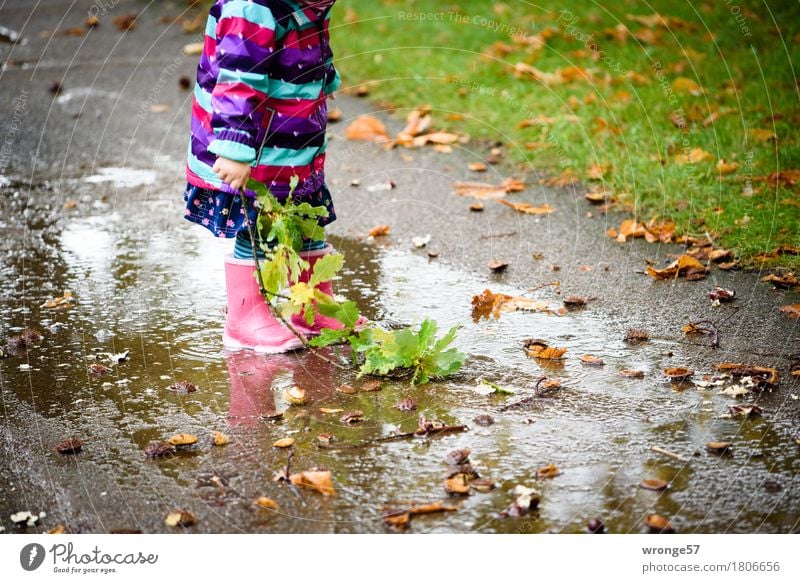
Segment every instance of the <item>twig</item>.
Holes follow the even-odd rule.
[[[689,460],[683,456],[679,454],[672,452],[657,446],[653,446],[652,451],[659,453],[680,461],[684,462],[688,462]]]
[[[481,235],[478,239],[484,240],[497,238],[501,238],[515,236],[518,234],[517,231],[506,232],[497,234],[487,235]]]
[[[400,433],[384,437],[369,440],[356,444],[335,445],[326,447],[326,449],[354,449],[371,446],[382,443],[397,441],[405,439],[421,437],[434,437],[446,433],[468,431],[467,425],[455,425],[453,426],[446,426],[428,431],[416,431]]]
[[[260,291],[266,303],[271,314],[283,324],[300,340],[304,347],[323,360],[342,370],[349,370],[349,368],[327,357],[310,345],[305,335],[297,329],[277,310],[273,306],[269,298],[269,293],[266,289],[262,278],[261,269],[257,253],[254,228],[249,217],[248,198],[243,189],[240,194],[245,212],[245,222],[250,240],[252,253],[256,268],[257,279]]]
[[[539,387],[541,383],[545,381],[548,377],[543,376],[538,378],[534,386],[534,390],[533,394],[518,401],[508,404],[504,406],[499,409],[501,413],[528,403],[540,397]]]

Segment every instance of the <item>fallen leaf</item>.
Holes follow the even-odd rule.
[[[341,109],[337,108],[332,108],[327,111],[327,121],[331,123],[336,123],[341,121],[343,115]]]
[[[326,408],[324,407],[319,409],[320,412],[324,414],[331,414],[340,413],[344,410],[340,408]]]
[[[495,487],[495,482],[488,478],[478,478],[470,481],[470,486],[475,490],[480,493],[487,493],[492,491]]]
[[[474,172],[485,172],[488,168],[488,167],[485,163],[481,162],[473,162],[468,164],[468,169]]]
[[[411,411],[417,409],[417,403],[414,398],[408,397],[410,398],[403,399],[394,404],[394,408],[401,411]]]
[[[181,52],[187,56],[191,56],[202,55],[204,48],[204,42],[197,42],[195,43],[191,43],[184,45]]]
[[[391,227],[386,224],[381,224],[372,228],[369,232],[369,236],[376,237],[388,236],[391,232]]]
[[[468,495],[470,491],[469,481],[471,477],[467,474],[461,473],[457,473],[452,477],[444,481],[444,488],[447,493],[451,495]]]
[[[261,496],[254,501],[254,505],[258,507],[263,509],[274,510],[278,510],[278,505],[275,501],[270,498],[263,496]]]
[[[486,288],[481,294],[477,295],[472,298],[472,315],[473,321],[477,322],[483,318],[488,318],[493,317],[497,320],[503,312],[523,311],[552,313],[546,302],[538,300],[503,294],[495,294]]]
[[[619,372],[620,376],[628,378],[644,378],[644,371],[631,369],[621,369]]]
[[[796,304],[780,306],[780,311],[787,316],[792,319],[796,319],[800,318],[800,303]]]
[[[155,441],[151,441],[145,449],[145,455],[152,458],[167,457],[175,453],[175,448],[170,443]]]
[[[513,503],[501,513],[502,516],[513,517],[522,517],[538,507],[540,501],[540,497],[538,493],[535,489],[526,487],[518,484],[514,489],[512,493],[517,497]]]
[[[605,363],[603,359],[595,356],[589,355],[584,355],[580,357],[581,363],[592,366],[603,366]]]
[[[525,189],[525,183],[513,178],[508,178],[497,185],[478,182],[467,182],[463,181],[455,182],[453,186],[453,193],[459,196],[470,197],[480,199],[499,199],[504,197],[507,193],[514,192],[519,192]]]
[[[545,360],[555,360],[564,359],[563,355],[567,352],[567,348],[550,347],[546,341],[539,339],[526,339],[523,344],[525,352],[529,356]]]
[[[661,491],[666,490],[668,486],[668,482],[658,479],[644,479],[639,485],[641,488],[654,491]]]
[[[180,526],[185,527],[191,526],[195,524],[197,520],[195,515],[189,511],[183,510],[177,510],[169,513],[165,520],[165,525],[172,527]]]
[[[632,343],[637,343],[646,342],[650,340],[650,335],[647,330],[639,329],[630,329],[626,331],[624,339],[625,342]]]
[[[340,419],[341,422],[347,425],[353,425],[360,422],[364,421],[364,415],[363,411],[359,410],[354,410],[356,411],[349,412],[342,416]]]
[[[699,147],[693,149],[688,152],[683,152],[675,156],[675,162],[682,165],[689,164],[693,164],[706,161],[713,160],[715,156]]]
[[[136,26],[136,22],[138,15],[137,13],[127,13],[129,14],[120,15],[114,18],[112,22],[115,24],[120,31],[126,31],[134,29]]]
[[[729,406],[729,414],[733,417],[746,417],[744,418],[760,416],[763,412],[760,406],[752,404],[742,404],[740,405],[733,405]]]
[[[675,92],[686,93],[696,96],[702,96],[703,90],[697,82],[691,79],[684,77],[677,77],[672,84],[672,88]]]
[[[611,170],[611,164],[606,164],[594,163],[588,168],[587,173],[589,180],[602,180]]]
[[[455,466],[460,465],[468,462],[471,454],[471,448],[461,448],[450,451],[445,457],[445,461],[448,465]]]
[[[306,400],[305,391],[296,386],[292,386],[294,387],[284,389],[283,394],[284,399],[291,405],[299,406],[305,404]]]
[[[280,448],[287,448],[292,446],[295,442],[295,438],[286,437],[288,438],[283,438],[279,439],[273,443],[273,447]]]
[[[759,142],[765,142],[770,141],[777,140],[777,136],[773,131],[764,129],[750,129],[748,133],[753,140]]]
[[[93,28],[99,25],[101,21],[100,20],[96,15],[91,15],[85,19],[84,24],[87,28]]]
[[[176,392],[180,394],[187,394],[196,392],[198,389],[196,385],[186,380],[174,383],[168,387],[171,390]]]
[[[336,388],[336,391],[345,394],[356,394],[357,390],[353,387],[350,385],[346,384],[342,384]]]
[[[646,526],[654,533],[670,533],[674,531],[673,527],[665,517],[657,514],[646,515],[645,522]]]
[[[495,423],[495,419],[491,415],[485,414],[481,414],[473,418],[473,422],[478,425],[483,427],[487,427],[492,425]]]
[[[579,296],[573,295],[567,297],[563,300],[564,306],[568,308],[580,308],[585,306],[591,298],[587,296]]]
[[[214,431],[213,436],[213,445],[221,447],[226,445],[230,442],[228,436],[223,433],[218,431]]]
[[[537,215],[550,214],[556,210],[548,204],[536,205],[532,205],[528,203],[512,202],[505,200],[498,200],[500,203],[510,207],[516,211],[524,214]]]
[[[722,453],[727,452],[732,444],[729,442],[708,442],[706,445],[707,450],[713,453]]]
[[[59,524],[54,527],[48,531],[48,534],[58,535],[61,534],[66,534],[66,529],[65,525],[61,524]]]
[[[731,174],[737,171],[740,166],[738,163],[734,162],[730,163],[725,163],[724,159],[720,159],[717,163],[716,167],[718,174],[722,175],[726,175]]]
[[[326,447],[330,446],[331,442],[335,440],[335,436],[330,433],[320,433],[317,437],[318,444],[322,447]]]
[[[609,191],[594,191],[592,192],[588,192],[583,196],[587,201],[594,205],[606,204],[614,200],[613,194]]]
[[[72,307],[71,302],[73,299],[72,293],[69,291],[65,291],[62,296],[58,297],[48,300],[39,307],[50,309],[56,308],[57,309],[64,309]]]
[[[537,469],[537,475],[539,479],[551,479],[559,475],[559,471],[557,467],[553,464],[548,464],[547,466],[541,467]]]
[[[345,130],[345,138],[351,140],[374,141],[385,141],[389,139],[389,135],[383,122],[374,116],[368,115],[362,115],[355,119]]]
[[[157,113],[165,113],[170,111],[170,106],[166,104],[151,104],[148,108],[150,112]]]
[[[468,209],[472,212],[481,212],[485,209],[484,204],[480,203],[474,203],[469,205]]]
[[[361,392],[373,392],[381,390],[382,386],[382,382],[378,380],[369,380],[362,383],[359,388]]]
[[[80,452],[83,446],[83,442],[79,439],[75,438],[69,438],[60,442],[56,447],[57,452],[65,455],[76,454]]]
[[[733,301],[736,295],[734,290],[728,290],[720,287],[716,287],[709,292],[709,298],[713,300],[725,303]]]
[[[773,368],[737,363],[722,363],[715,366],[718,371],[729,374],[735,377],[743,377],[747,376],[756,378],[762,383],[773,386],[778,385],[779,377],[777,370]]]
[[[691,369],[683,367],[669,367],[664,369],[664,375],[673,380],[684,380],[689,378],[694,375],[694,371]]]
[[[174,446],[186,446],[195,444],[199,439],[194,435],[186,433],[182,433],[171,436],[166,442]]]
[[[647,273],[655,279],[659,280],[676,278],[680,276],[689,277],[689,276],[696,277],[699,275],[705,276],[707,269],[702,263],[690,255],[682,254],[672,263],[668,266],[662,269],[656,269],[648,265],[646,268]]]
[[[334,494],[335,490],[333,486],[331,472],[324,470],[310,470],[292,474],[289,479],[296,487],[314,490],[325,496],[329,496]]]
[[[761,279],[760,282],[771,283],[775,288],[788,289],[795,287],[800,283],[793,273],[784,273],[782,274],[769,274]]]
[[[488,262],[487,266],[488,266],[490,270],[496,273],[505,271],[509,264],[508,262],[500,260],[493,260]]]
[[[96,376],[101,376],[112,372],[112,369],[109,367],[99,363],[93,363],[88,366],[88,371],[91,375]]]

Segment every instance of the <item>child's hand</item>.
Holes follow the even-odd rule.
[[[222,157],[218,157],[213,167],[213,170],[221,180],[230,185],[234,190],[239,191],[243,189],[247,183],[251,172],[251,166],[246,163],[239,162]]]

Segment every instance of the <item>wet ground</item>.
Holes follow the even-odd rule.
[[[44,336],[33,348],[0,359],[0,525],[13,532],[9,514],[19,511],[45,512],[37,531],[63,524],[75,532],[107,532],[121,528],[165,533],[164,517],[181,507],[199,516],[192,532],[392,532],[380,516],[385,505],[401,500],[445,500],[446,454],[468,446],[475,471],[497,483],[495,491],[451,499],[458,511],[412,518],[411,532],[581,532],[590,518],[600,518],[611,532],[644,532],[643,518],[654,511],[669,518],[679,532],[797,532],[799,527],[800,388],[788,371],[800,348],[798,321],[781,316],[776,307],[800,300],[759,282],[760,273],[713,273],[703,282],[654,282],[642,273],[646,258],[662,261],[678,247],[613,243],[602,234],[621,218],[592,214],[580,191],[529,187],[517,200],[554,205],[558,212],[543,218],[524,216],[492,203],[478,215],[450,191],[454,180],[471,178],[465,165],[487,154],[485,144],[466,144],[450,156],[426,150],[400,151],[343,141],[343,126],[359,114],[377,112],[395,132],[402,124],[366,101],[341,97],[344,123],[331,127],[328,172],[340,219],[331,228],[331,241],[346,254],[346,270],[337,290],[358,301],[367,317],[388,325],[434,318],[442,329],[461,323],[457,344],[470,358],[458,377],[419,388],[387,380],[379,391],[346,395],[334,390],[345,381],[359,388],[363,382],[306,353],[269,357],[220,350],[224,308],[223,255],[230,245],[181,220],[182,163],[188,120],[188,94],[177,89],[177,75],[192,74],[194,58],[178,54],[193,39],[155,21],[160,12],[183,9],[165,2],[144,12],[141,25],[125,37],[103,25],[88,38],[38,36],[39,31],[81,24],[92,2],[60,3],[40,1],[32,14],[28,3],[10,2],[2,6],[4,24],[28,32],[24,46],[0,45],[7,62],[0,75],[2,129],[14,147],[3,155],[0,182],[0,340],[34,328]],[[698,382],[722,361],[777,367],[782,379],[775,391],[734,397],[700,384],[671,385],[660,372],[667,366],[691,366]],[[584,308],[561,316],[519,312],[473,323],[470,299],[486,288],[546,300],[555,310],[570,293],[597,297]],[[337,494],[328,498],[272,481],[285,468],[288,453],[271,446],[282,437],[296,438],[291,469],[330,468]],[[371,440],[416,428],[419,414],[470,427],[467,432],[375,443]],[[200,445],[169,459],[150,460],[143,453],[148,443],[182,432],[200,436]],[[525,357],[520,343],[531,336],[568,349],[564,363],[555,365]],[[538,489],[540,509],[524,518],[502,518],[518,484]],[[721,349],[681,335],[683,323],[706,318],[719,322]],[[101,377],[87,372],[95,359],[129,350],[129,358]],[[563,388],[514,408],[507,406],[530,396],[542,375],[560,380]],[[713,308],[706,294],[716,284],[738,291],[735,303]],[[763,407],[761,418],[725,418],[729,405],[745,402]],[[305,407],[289,407],[282,390],[297,384],[312,397]],[[72,435],[86,442],[82,453],[63,457],[54,446]],[[622,341],[628,328],[647,328],[652,341],[634,346]],[[71,307],[59,310],[39,307],[68,289],[75,295]],[[363,236],[379,222],[392,225],[392,235],[374,242]],[[278,502],[277,512],[254,510],[251,501],[262,494]],[[665,479],[670,487],[661,494],[638,487],[643,479]],[[520,170],[500,166],[481,178],[495,183]],[[190,395],[175,394],[168,386],[184,379],[200,387]],[[729,453],[719,456],[705,450],[707,441],[731,441]],[[487,395],[482,379],[512,389],[516,395]],[[364,422],[348,427],[338,419],[353,409],[364,411]],[[505,274],[490,274],[485,263],[492,258],[511,262]],[[416,398],[418,411],[400,413],[393,405],[406,396]],[[212,431],[226,432],[231,442],[222,448],[209,445]],[[141,7],[141,2],[121,0],[108,17]],[[578,358],[586,353],[604,358],[604,367],[586,367]],[[559,469],[556,478],[539,479],[536,470],[552,463]],[[426,249],[413,249],[412,236],[433,236]],[[316,445],[320,432],[336,436],[330,449]],[[620,377],[623,368],[643,370],[644,379]],[[57,97],[47,90],[54,79],[65,86]],[[484,427],[473,420],[488,413],[496,423]],[[392,179],[395,190],[370,189]],[[536,169],[526,169],[528,184],[536,184]],[[151,112],[153,103],[168,105],[167,113]]]
[[[507,313],[498,320],[472,322],[470,298],[488,286],[497,291],[523,291],[430,260],[426,254],[350,239],[336,239],[349,267],[337,290],[358,301],[369,318],[388,323],[413,323],[427,314],[444,327],[462,323],[457,345],[471,356],[463,372],[450,381],[414,388],[402,382],[384,382],[380,391],[345,395],[334,390],[345,381],[358,388],[362,382],[308,353],[273,357],[220,350],[224,301],[222,256],[229,246],[187,223],[170,232],[151,232],[136,203],[104,204],[100,189],[83,182],[77,207],[65,213],[46,209],[47,192],[2,198],[4,330],[17,335],[26,326],[43,332],[43,341],[2,361],[0,371],[3,411],[0,515],[9,530],[8,515],[19,510],[44,511],[43,531],[61,523],[76,531],[101,532],[117,529],[169,531],[162,521],[170,510],[183,507],[198,515],[198,532],[383,532],[382,507],[397,500],[431,501],[445,498],[446,453],[467,446],[476,471],[498,483],[494,492],[453,499],[458,511],[413,519],[412,531],[459,532],[580,532],[590,518],[600,517],[612,532],[640,532],[644,516],[653,511],[668,517],[680,532],[790,532],[798,528],[798,446],[794,441],[798,408],[789,382],[772,392],[737,399],[760,404],[765,415],[750,419],[720,417],[738,400],[714,388],[670,384],[661,373],[663,367],[683,364],[711,374],[714,351],[666,338],[631,346],[592,306],[562,315]],[[287,452],[271,445],[283,436],[296,438],[291,469],[330,468],[337,494],[329,498],[271,481],[286,464]],[[369,440],[416,428],[418,414],[471,428],[464,433],[367,444]],[[150,460],[143,454],[148,442],[188,432],[200,436],[199,446],[168,459]],[[502,518],[499,513],[515,499],[511,491],[517,483],[536,488],[543,497],[538,511],[524,518]],[[543,337],[568,349],[568,359],[555,365],[527,358],[520,347],[526,337]],[[562,389],[503,412],[504,406],[530,396],[541,375],[562,381]],[[105,375],[93,376],[86,368],[102,355],[130,350],[129,357]],[[281,393],[294,384],[306,389],[311,397],[307,406],[288,406]],[[364,411],[365,422],[350,427],[320,408]],[[67,457],[54,451],[59,440],[74,436],[86,442],[82,453]],[[75,296],[71,307],[60,310],[39,306],[69,289]],[[251,501],[264,494],[278,502],[278,512],[253,509]],[[663,479],[671,485],[663,494],[638,487],[642,479]],[[183,379],[199,385],[198,392],[179,396],[168,387]],[[730,453],[721,456],[705,451],[707,441],[732,441]],[[517,395],[486,395],[482,378],[513,390]],[[173,197],[148,200],[148,209],[169,214]],[[392,406],[405,397],[415,397],[419,411],[401,413]],[[212,431],[224,431],[232,440],[226,447],[213,447],[209,441]],[[600,355],[607,363],[601,368],[582,365],[578,355]],[[553,463],[560,472],[554,479],[538,479],[536,469]],[[551,287],[529,294],[560,306]],[[320,432],[336,436],[329,450],[316,445]],[[621,378],[621,368],[644,370],[644,379]],[[653,451],[653,445],[686,457],[684,462]],[[484,427],[473,420],[486,413],[496,422]]]

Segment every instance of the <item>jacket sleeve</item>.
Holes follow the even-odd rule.
[[[341,84],[341,78],[339,73],[334,66],[331,60],[326,66],[326,71],[325,84],[323,88],[324,95],[328,95],[338,90]]]
[[[212,93],[212,116],[211,123],[215,136],[208,148],[214,154],[237,161],[251,164],[255,161],[259,129],[264,111],[258,106],[264,102],[269,92],[269,71],[272,59],[276,52],[275,21],[269,8],[255,3],[242,0],[233,0],[223,4],[216,28],[216,49],[215,56],[219,71],[215,87]]]

